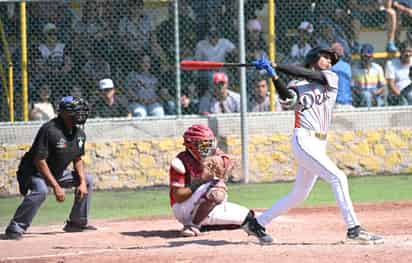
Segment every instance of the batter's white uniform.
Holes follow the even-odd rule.
[[[293,151],[298,165],[295,184],[292,191],[287,195],[279,200],[257,218],[258,224],[265,225],[278,216],[301,203],[307,198],[315,183],[319,176],[331,185],[336,199],[348,229],[358,225],[359,223],[354,211],[348,188],[348,184],[346,176],[330,159],[326,154],[326,135],[330,127],[332,118],[332,111],[334,107],[337,94],[338,82],[338,78],[336,74],[329,70],[322,71],[327,80],[328,85],[322,85],[316,82],[300,81],[292,81],[288,86],[296,91],[298,95],[298,103],[295,107],[295,128],[293,134],[292,141]]]

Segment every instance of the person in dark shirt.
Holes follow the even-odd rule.
[[[75,200],[68,220],[62,230],[69,232],[80,232],[84,230],[95,230],[95,227],[88,225],[88,214],[92,189],[92,177],[85,174],[84,165],[82,158],[85,152],[85,144],[86,136],[81,127],[86,122],[88,115],[88,103],[79,97],[67,96],[62,98],[59,104],[59,113],[57,117],[44,124],[39,130],[29,151],[25,153],[19,165],[17,172],[20,193],[24,196],[23,201],[16,211],[10,223],[6,229],[6,239],[20,239],[27,230],[41,205],[45,201],[48,191],[48,185],[52,188],[57,201],[62,203],[65,199],[65,193],[63,188],[75,187]],[[73,164],[74,171],[66,170],[69,163]]]
[[[117,96],[115,86],[112,79],[107,78],[99,81],[99,95],[96,99],[91,106],[91,117],[96,118],[108,118],[123,117],[127,117],[132,116],[127,107],[127,101],[124,100]]]

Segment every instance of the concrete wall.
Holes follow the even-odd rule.
[[[181,119],[167,118],[159,120],[92,120],[87,123],[86,130],[88,137],[85,160],[87,171],[95,176],[95,189],[106,189],[133,188],[142,186],[163,185],[168,184],[168,171],[169,163],[179,151],[183,150],[181,135],[186,128],[195,123],[207,124],[214,129],[219,138],[219,145],[236,159],[238,164],[232,179],[237,181],[242,180],[240,120],[238,114],[205,118],[190,117]],[[329,134],[328,152],[332,160],[349,175],[355,175],[412,173],[412,107],[368,110],[346,111],[335,112],[333,129]],[[290,112],[280,113],[250,114],[248,120],[249,126],[249,177],[251,182],[264,182],[280,180],[293,180],[296,166],[291,153],[290,137],[293,126],[293,114]],[[0,167],[3,172],[0,176],[0,195],[12,195],[18,193],[18,187],[15,175],[20,158],[29,148],[40,123],[23,124],[22,123],[11,124],[0,124]]]

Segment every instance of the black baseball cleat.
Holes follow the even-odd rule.
[[[269,244],[273,242],[274,241],[272,237],[268,234],[266,233],[266,229],[257,222],[256,218],[253,217],[253,218],[244,222],[241,227],[248,235],[252,235],[257,237],[261,243],[265,244]]]
[[[91,225],[80,225],[70,221],[66,221],[66,223],[63,229],[66,232],[81,232],[91,230],[97,230],[97,228]]]
[[[22,239],[22,233],[14,232],[10,231],[6,231],[5,234],[5,239],[8,240],[18,240]]]
[[[347,230],[347,238],[345,243],[349,243],[368,244],[382,244],[384,243],[384,239],[383,237],[369,232],[359,226],[356,226]]]

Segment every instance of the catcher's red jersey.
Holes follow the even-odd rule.
[[[177,158],[181,160],[185,168],[185,175],[177,171],[171,166],[169,170],[169,182],[170,190],[169,194],[170,198],[170,205],[173,206],[175,202],[172,193],[171,188],[172,186],[177,187],[188,187],[194,184],[200,185],[202,170],[200,162],[193,157],[188,151],[185,151],[178,153]],[[216,154],[221,155],[225,153],[219,149],[216,149]]]

